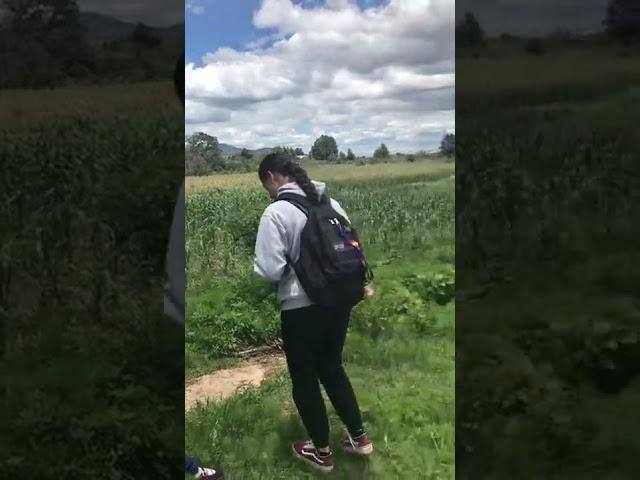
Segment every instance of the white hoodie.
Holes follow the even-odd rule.
[[[184,181],[179,191],[171,227],[165,265],[166,279],[164,294],[164,311],[166,315],[184,327],[185,315],[185,269],[184,208],[185,202]]]
[[[304,291],[294,271],[287,263],[287,254],[293,263],[299,259],[300,245],[300,236],[308,218],[297,207],[286,201],[277,201],[268,206],[262,216],[259,226],[255,249],[254,271],[264,279],[278,285],[278,299],[281,310],[292,310],[309,306],[313,304]],[[283,185],[278,192],[278,197],[284,193],[292,193],[307,196],[295,182]],[[349,222],[348,217],[337,201],[331,199],[332,207]],[[324,183],[314,181],[318,194],[322,195],[327,187]]]

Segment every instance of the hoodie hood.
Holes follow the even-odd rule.
[[[293,182],[289,182],[281,187],[278,191],[278,196],[285,193],[292,193],[304,196],[306,196],[305,192],[299,187],[297,183]],[[312,181],[320,197],[325,194],[326,189],[326,185],[324,182],[314,181]]]

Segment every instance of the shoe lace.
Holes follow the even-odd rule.
[[[347,432],[347,436],[351,446],[355,448],[360,446],[360,442],[356,440],[351,436],[349,432]],[[358,438],[363,439],[365,434],[361,434],[361,435],[356,438]]]

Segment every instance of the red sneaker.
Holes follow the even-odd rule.
[[[317,450],[312,441],[309,441],[303,442],[297,442],[292,444],[292,449],[295,456],[305,461],[315,468],[327,473],[332,471],[334,467],[334,456],[332,452],[324,455]]]
[[[343,440],[342,445],[345,451],[355,454],[360,455],[370,455],[373,451],[373,445],[370,439],[366,433],[359,436],[360,437],[352,438],[347,432],[347,437]]]

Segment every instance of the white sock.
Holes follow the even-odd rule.
[[[197,479],[202,477],[205,475],[213,475],[216,473],[214,469],[209,468],[205,468],[199,467],[198,472],[195,476]]]

